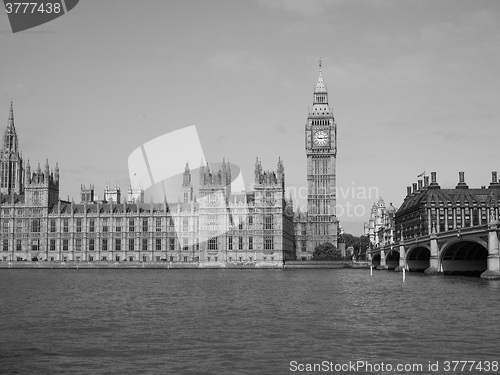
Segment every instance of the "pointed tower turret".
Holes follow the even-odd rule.
[[[182,198],[182,202],[185,203],[192,201],[193,197],[193,188],[191,180],[191,175],[188,163],[186,163],[185,170],[183,176],[183,181],[181,190]],[[180,198],[179,201],[180,203]]]
[[[15,128],[14,124],[13,103],[11,100],[11,106],[10,106],[8,122],[6,130],[4,134],[4,149],[8,150],[14,153],[18,153],[18,139]]]
[[[315,94],[327,93],[327,90],[325,85],[323,81],[322,72],[322,61],[320,57],[319,64],[319,74],[317,82],[315,88]],[[321,100],[315,100],[315,102],[319,102]]]
[[[9,113],[8,128],[16,129],[14,127],[14,123],[13,106],[13,100],[11,100],[10,110]]]
[[[22,183],[24,175],[22,157],[18,149],[18,139],[14,124],[13,101],[11,101],[7,126],[4,133],[2,149],[0,151],[0,193],[5,194],[15,193],[18,194],[22,194],[24,188]]]
[[[200,164],[199,171],[199,185],[201,186],[205,184],[205,179],[204,181],[205,175],[205,169],[203,161],[203,159]]]
[[[227,184],[227,169],[225,159],[225,157],[223,157],[223,161],[222,161],[220,173],[221,175],[221,184]]]
[[[279,158],[277,168],[277,179],[278,183],[280,183],[284,191],[285,181],[285,175],[283,163],[280,157]]]
[[[59,181],[59,169],[57,161],[56,164],[54,176],[54,182],[58,183]]]
[[[227,199],[229,199],[231,195],[231,184],[232,180],[231,169],[229,161],[229,159],[226,164],[226,180],[225,182],[227,189],[226,188]]]
[[[260,176],[261,172],[259,165],[260,167],[259,161],[257,156],[256,159],[256,160],[254,172],[254,180],[255,184],[258,184],[260,180]]]
[[[25,180],[25,184],[29,184],[31,180],[31,171],[29,159],[28,160],[26,166],[26,173]]]
[[[49,167],[48,159],[46,159],[46,161],[44,171],[44,179],[47,180],[48,180],[50,172]]]
[[[183,176],[183,186],[189,186],[191,183],[191,175],[188,163],[186,163],[185,170]]]
[[[227,198],[225,199],[229,199],[231,194],[231,170],[230,166],[229,161],[227,162],[225,161],[225,157],[223,157],[223,160],[221,165],[220,174],[220,185],[224,188],[226,189],[226,194]]]
[[[319,63],[319,74],[317,82],[315,87],[312,114],[319,115],[334,115],[328,105],[328,94],[327,89],[324,83],[322,75],[322,62],[320,58]]]

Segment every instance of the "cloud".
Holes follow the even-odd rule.
[[[15,98],[20,97],[27,94],[27,92],[28,92],[24,83],[13,83],[7,85],[2,88],[1,93],[10,96],[14,99],[15,102]]]
[[[221,134],[221,135],[217,137],[215,141],[218,142],[223,141],[227,138],[227,134]]]
[[[470,137],[466,133],[457,129],[436,129],[438,130],[433,130],[426,134],[421,136],[426,139],[432,138],[435,141],[455,141],[468,139],[469,141]]]
[[[283,26],[283,32],[287,34],[295,35],[299,35],[303,34],[308,35],[316,35],[319,33],[325,34],[330,34],[335,32],[335,26],[333,23],[319,22],[310,22],[305,19],[301,19],[293,22],[289,22]]]
[[[332,1],[326,0],[318,0],[314,1],[304,0],[259,0],[259,4],[266,6],[272,9],[283,9],[289,12],[299,14],[306,17],[315,16],[324,12],[327,8],[333,4]]]
[[[288,131],[287,127],[283,124],[282,123],[278,123],[274,125],[274,130],[279,133],[283,135],[288,133]]]
[[[218,53],[210,57],[207,61],[209,65],[216,69],[235,74],[253,75],[258,74],[269,76],[273,74],[274,70],[273,66],[267,60],[248,51],[238,50],[233,51],[227,51]]]
[[[148,80],[153,78],[158,77],[157,72],[153,70],[143,66],[130,65],[126,65],[115,69],[119,72],[129,78],[140,81],[144,80]]]
[[[380,0],[376,1],[370,0],[294,0],[259,0],[260,5],[273,9],[280,9],[306,17],[312,17],[321,15],[336,7],[358,5],[360,4],[373,7],[386,6],[395,2],[392,0]]]
[[[423,26],[419,31],[420,42],[427,46],[440,46],[445,45],[451,41],[456,41],[456,36],[460,31],[462,25],[459,27],[453,23],[444,22],[438,23],[430,24]]]
[[[498,50],[498,42],[500,39],[500,34],[498,28],[498,20],[500,17],[500,12],[489,9],[480,9],[482,10],[473,11],[462,14],[459,18],[452,23],[448,22],[437,22],[424,25],[418,31],[419,39],[423,47],[430,48],[437,48],[447,51],[453,48],[457,49],[460,54],[469,54],[473,55],[485,47],[491,47],[495,46],[494,50]]]

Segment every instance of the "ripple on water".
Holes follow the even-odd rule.
[[[409,273],[404,284],[400,273],[375,271],[372,277],[368,270],[289,270],[285,271],[191,270],[172,272],[156,270],[8,270],[0,273],[0,284],[16,286],[3,289],[0,307],[0,370],[13,373],[156,373],[189,374],[290,374],[289,362],[332,361],[336,363],[352,360],[423,363],[430,361],[455,359],[490,360],[498,359],[494,343],[497,339],[495,327],[500,323],[499,282],[457,277],[431,277]]]

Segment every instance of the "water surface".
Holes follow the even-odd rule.
[[[307,372],[291,371],[291,362],[306,365],[325,361],[340,364],[356,361],[397,364],[421,363],[425,373],[451,374],[443,368],[445,360],[500,360],[498,345],[500,317],[500,282],[462,277],[433,277],[410,273],[403,284],[401,273],[379,271],[370,276],[370,270],[339,269],[335,270],[152,270],[119,269],[103,270],[24,270],[2,269],[0,273],[0,372],[45,374],[68,373],[91,374],[95,373],[228,374],[286,374]],[[440,371],[428,371],[428,363],[439,361]]]

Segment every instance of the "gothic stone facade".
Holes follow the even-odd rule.
[[[43,172],[39,166],[32,174],[29,162],[24,166],[18,148],[18,141],[14,126],[12,103],[1,152],[0,241],[0,261],[16,261],[37,259],[47,261],[100,261],[197,262],[202,266],[210,267],[238,265],[261,266],[279,266],[284,260],[295,259],[292,202],[285,199],[285,177],[283,163],[279,159],[277,172],[263,171],[261,164],[257,159],[254,178],[255,186],[253,193],[231,193],[231,166],[224,161],[218,171],[212,172],[208,165],[200,167],[199,199],[194,196],[190,168],[186,165],[181,188],[181,199],[176,204],[158,203],[142,203],[142,199],[121,202],[119,188],[105,190],[105,201],[94,200],[93,185],[90,189],[82,186],[81,204],[59,200],[59,168],[51,172],[47,160]]]
[[[278,264],[288,259],[310,260],[316,246],[328,241],[338,247],[340,226],[336,216],[336,173],[337,131],[332,110],[328,103],[328,93],[322,77],[320,62],[320,70],[314,93],[314,100],[305,125],[305,148],[307,159],[307,213],[299,212],[294,215],[291,200],[285,199],[285,183],[283,163],[279,159],[277,172],[263,171],[258,159],[255,168],[253,193],[231,193],[231,167],[224,162],[219,170],[212,173],[209,166],[201,166],[199,172],[200,182],[198,199],[194,195],[190,171],[187,165],[181,189],[182,198],[177,204],[157,203],[143,204],[143,192],[129,190],[126,201],[122,204],[120,189],[107,187],[102,202],[94,198],[94,189],[82,187],[82,204],[59,200],[59,167],[52,172],[47,161],[43,173],[40,166],[32,173],[28,162],[25,166],[18,148],[18,140],[15,130],[12,103],[0,158],[0,226],[1,242],[0,261],[39,258],[57,261],[71,260],[78,261],[195,261],[205,264]]]

